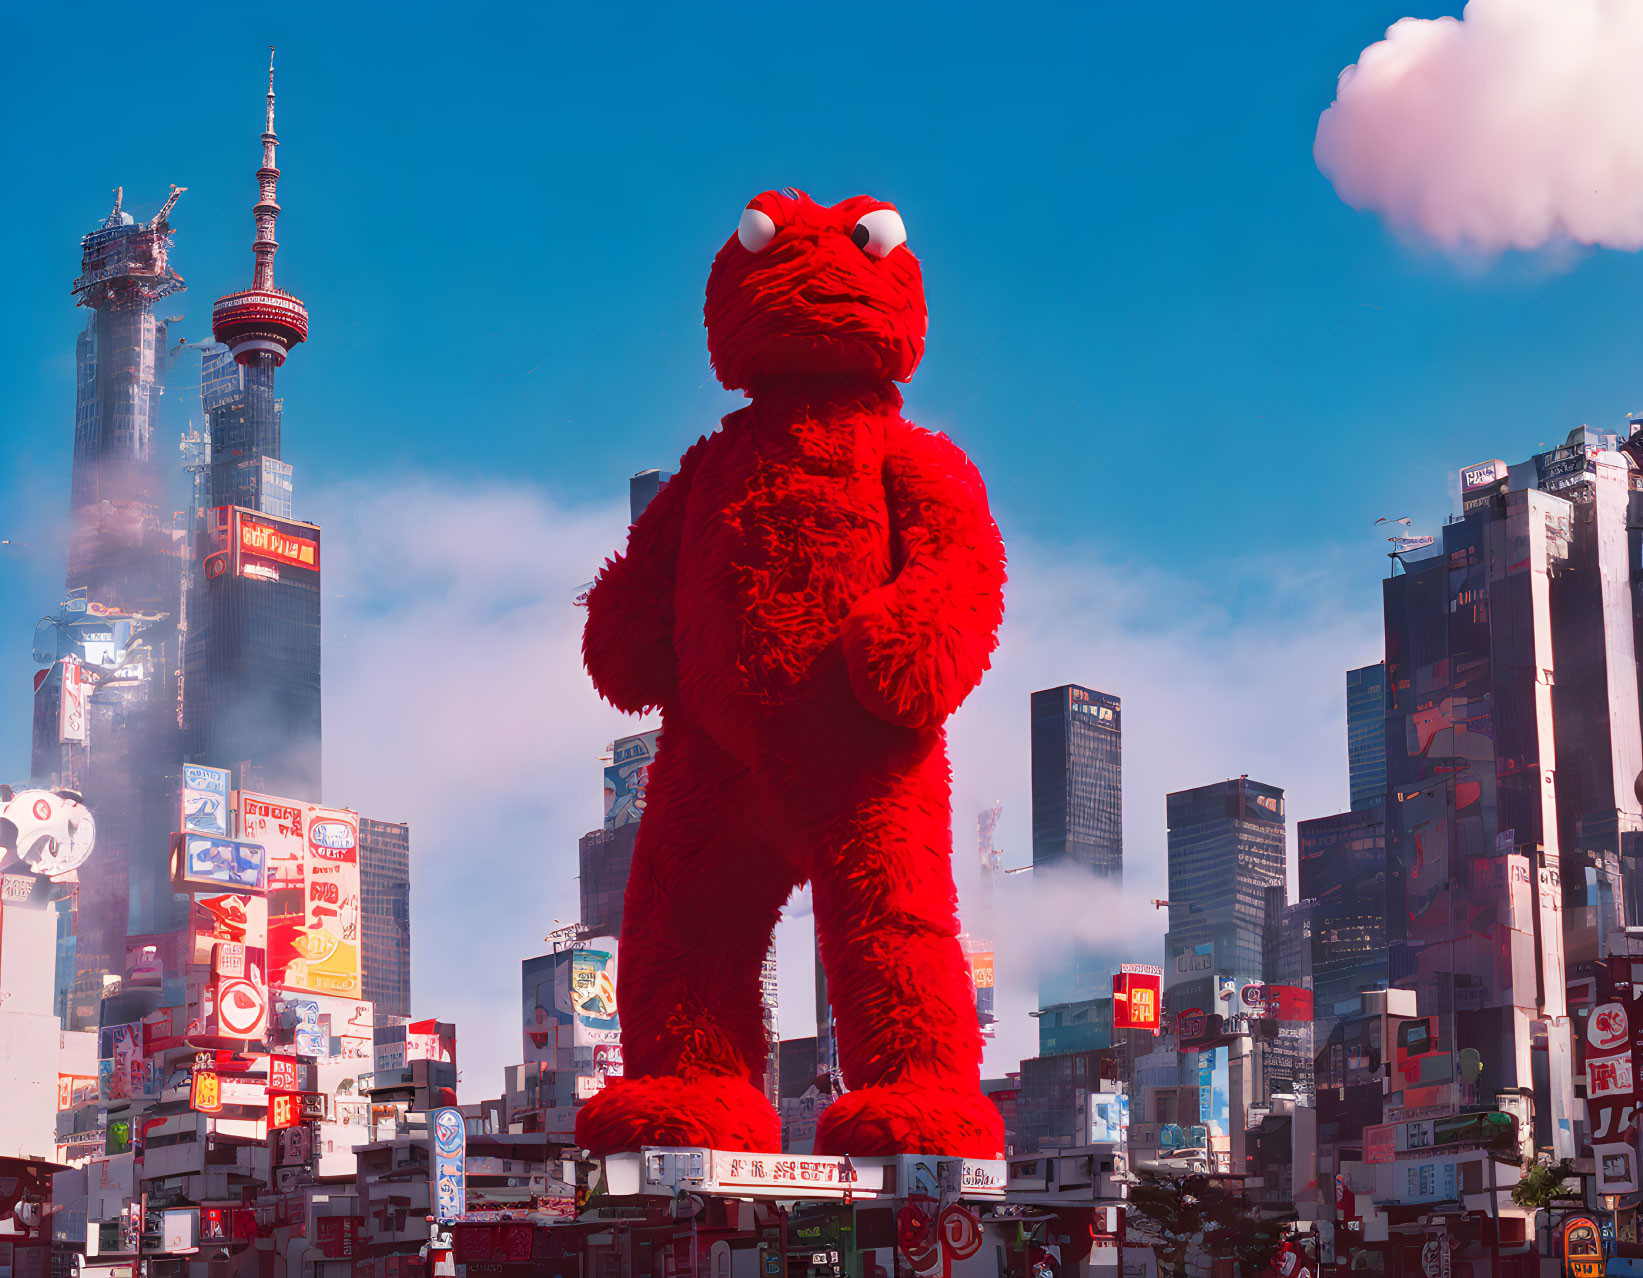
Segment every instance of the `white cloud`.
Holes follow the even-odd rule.
[[[1345,203],[1381,214],[1394,229],[1451,251],[1486,253],[1572,243],[1630,250],[1643,246],[1643,134],[1637,127],[1636,68],[1643,56],[1643,6],[1629,0],[1471,0],[1461,18],[1402,19],[1341,74],[1335,102],[1320,117],[1313,154]]]
[[[326,531],[326,800],[413,825],[413,984],[416,1013],[457,1020],[466,1098],[494,1095],[519,1052],[519,960],[540,951],[543,933],[577,913],[576,839],[601,821],[600,749],[635,725],[598,701],[581,667],[575,590],[625,535],[622,505],[564,508],[525,484],[456,485],[417,478],[324,493],[320,508]],[[1165,893],[1164,792],[1244,773],[1287,787],[1292,819],[1335,811],[1345,804],[1344,669],[1379,657],[1379,618],[1342,604],[1339,575],[1289,561],[1248,565],[1234,587],[1259,620],[1237,624],[1212,591],[1148,564],[1107,563],[1090,547],[1045,547],[1013,538],[1008,620],[994,670],[952,723],[957,872],[972,928],[992,930],[998,949],[1000,1034],[987,1059],[992,1074],[1035,1052],[1033,971],[1047,933],[1071,927],[1136,959],[1156,961],[1164,920],[1146,902]],[[1059,893],[1053,917],[1028,899],[1028,875],[1011,877],[995,917],[983,921],[975,897],[974,814],[1002,797],[1006,811],[996,839],[1013,865],[1030,859],[1028,692],[1072,680],[1122,696],[1125,734],[1126,896],[1117,901]],[[798,894],[779,933],[784,1035],[813,1033],[809,901]]]

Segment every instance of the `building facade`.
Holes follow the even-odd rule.
[[[1122,819],[1122,726],[1119,698],[1075,684],[1033,692],[1030,703],[1033,866],[1036,889],[1042,893],[1093,892],[1098,885],[1121,886],[1123,866]],[[1068,936],[1040,962],[1039,1007],[1110,995],[1110,977],[1117,959],[1076,936]]]
[[[363,994],[379,1013],[407,1017],[411,1016],[410,931],[410,838],[408,824],[359,818],[359,850],[361,893],[361,971]]]
[[[1264,958],[1268,887],[1286,884],[1286,836],[1283,789],[1241,777],[1167,795],[1166,805],[1168,838],[1169,928],[1166,938],[1165,1000],[1171,1012],[1193,1007],[1211,1013],[1228,1010],[1217,1006],[1218,980],[1239,986],[1261,980]]]
[[[1353,810],[1376,806],[1384,802],[1386,790],[1385,729],[1386,692],[1385,687],[1385,662],[1346,671],[1346,698],[1350,796],[1350,805]]]

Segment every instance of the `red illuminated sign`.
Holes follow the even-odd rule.
[[[302,1097],[296,1094],[270,1094],[267,1126],[269,1130],[295,1127],[302,1122]]]
[[[242,515],[239,522],[239,545],[242,553],[271,559],[298,567],[317,570],[319,566],[319,546],[317,541],[293,535]]]
[[[1160,998],[1161,974],[1125,970],[1113,976],[1114,1029],[1157,1030],[1160,1026]]]

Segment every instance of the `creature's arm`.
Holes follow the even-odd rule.
[[[626,553],[608,559],[588,596],[583,645],[584,663],[600,695],[625,713],[643,713],[666,702],[676,689],[677,661],[673,646],[675,573],[692,476],[705,446],[705,440],[694,445],[683,457],[679,470],[659,491],[630,530]]]
[[[890,582],[860,598],[842,625],[843,650],[854,694],[868,710],[891,722],[914,728],[939,725],[976,686],[989,665],[1003,613],[1004,547],[988,508],[984,486],[973,464],[949,439],[900,422],[892,431],[884,467],[896,573]]]

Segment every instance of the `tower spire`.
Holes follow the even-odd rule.
[[[276,162],[277,138],[274,121],[275,96],[274,83],[274,46],[270,44],[269,78],[265,131],[261,138],[263,149],[262,167],[258,170],[259,199],[254,208],[256,235],[253,246],[256,261],[253,288],[264,289],[273,288],[273,261],[278,245],[275,235],[275,226],[280,210],[276,197],[279,172]]]
[[[265,355],[271,360],[270,369],[282,365],[290,348],[307,339],[309,314],[300,299],[274,286],[274,258],[279,246],[275,234],[280,208],[277,198],[278,169],[276,155],[278,139],[275,130],[274,46],[270,44],[269,75],[261,167],[256,172],[259,196],[253,207],[256,228],[253,246],[255,261],[253,283],[249,289],[223,296],[213,309],[213,330],[217,341],[229,346],[238,362],[249,367]]]

